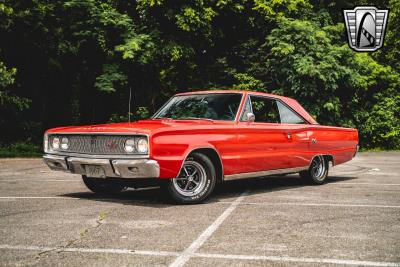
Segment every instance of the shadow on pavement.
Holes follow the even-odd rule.
[[[217,185],[214,191],[208,200],[207,200],[202,204],[214,203],[222,201],[229,201],[229,198],[235,198],[245,191],[249,191],[249,195],[253,195],[292,189],[294,188],[313,187],[315,186],[304,183],[297,175],[288,175],[286,176],[272,176],[259,178],[240,180],[230,181]],[[89,192],[80,192],[64,194],[59,196],[99,201],[119,203],[125,205],[142,206],[160,208],[166,208],[176,204],[172,202],[161,188],[157,187],[150,188],[136,189],[137,190],[130,189],[115,195],[102,195]],[[353,176],[341,177],[343,176],[330,176],[328,179],[327,184],[341,182],[356,179],[358,178]]]

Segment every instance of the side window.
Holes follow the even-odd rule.
[[[247,113],[251,113],[252,111],[251,106],[251,102],[249,97],[247,97],[245,104],[240,121],[246,121],[247,119]]]
[[[292,124],[304,124],[305,122],[304,120],[287,107],[279,101],[277,101],[277,105],[279,110],[281,123]]]
[[[250,99],[251,99],[252,109],[255,116],[255,122],[274,123],[280,123],[280,117],[278,108],[276,100],[268,98],[255,96],[251,96]]]

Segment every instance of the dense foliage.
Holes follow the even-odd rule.
[[[186,1],[140,0],[135,1],[85,0],[46,1],[42,0],[0,0],[0,143],[6,144],[18,141],[41,142],[41,135],[46,128],[62,125],[94,123],[125,120],[128,108],[129,91],[132,90],[133,118],[138,119],[154,112],[168,97],[177,92],[200,89],[229,88],[256,90],[275,93],[296,98],[322,124],[349,126],[359,128],[362,148],[400,149],[400,65],[399,24],[400,0],[373,1],[263,0],[196,0]],[[383,49],[373,53],[358,53],[348,48],[341,9],[368,4],[390,9],[387,37]]]

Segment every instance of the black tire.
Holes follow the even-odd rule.
[[[92,192],[100,194],[110,194],[110,195],[119,193],[125,189],[125,186],[117,181],[114,181],[102,178],[95,178],[84,176],[82,176],[83,181],[87,188],[91,190]]]
[[[208,157],[200,153],[192,153],[185,161],[177,178],[167,180],[163,185],[163,187],[167,192],[174,202],[181,204],[194,204],[199,203],[206,199],[214,190],[216,182],[216,173],[214,165]]]
[[[329,169],[329,162],[322,156],[315,156],[312,161],[308,170],[307,171],[303,171],[299,173],[301,178],[308,183],[313,184],[319,185],[325,183],[328,175]]]

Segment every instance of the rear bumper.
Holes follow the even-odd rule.
[[[157,161],[148,159],[100,159],[92,158],[70,157],[46,154],[43,157],[44,161],[51,170],[68,172],[77,174],[86,175],[85,165],[94,165],[102,167],[107,177],[128,178],[158,178],[160,175],[160,168]]]
[[[353,156],[354,157],[358,154],[359,150],[359,145],[357,145],[356,148],[356,150]]]

